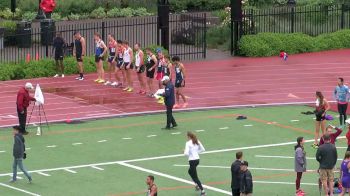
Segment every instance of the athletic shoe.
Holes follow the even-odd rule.
[[[118,84],[118,82],[115,82],[111,83],[111,86],[117,86]],[[108,80],[108,82],[109,82],[109,81]]]
[[[178,126],[179,125],[175,124],[171,127],[174,128]]]
[[[66,76],[63,74],[60,76],[63,78]]]
[[[318,149],[319,145],[320,144],[315,144],[315,143],[311,145],[312,148],[317,149]]]
[[[60,76],[57,74],[53,76],[55,77],[53,78],[56,78]]]
[[[32,183],[32,179],[31,176],[28,180],[30,181],[27,183],[31,184]]]
[[[111,83],[112,82],[108,81],[103,84],[105,85],[111,85]]]
[[[181,104],[176,104],[172,107],[175,109],[182,107],[179,105]]]
[[[182,107],[185,108],[189,105],[187,104],[189,103],[185,102]]]
[[[8,183],[15,183],[17,181],[12,179],[8,181],[10,182]]]
[[[122,90],[124,91],[128,91],[129,89],[129,87],[127,87]]]
[[[202,190],[200,194],[200,196],[206,196],[206,194],[204,190]]]
[[[75,77],[76,80],[80,80],[81,78],[79,75],[76,79]]]
[[[196,191],[200,191],[200,189],[198,185],[196,185],[195,188]]]
[[[133,92],[133,88],[130,88],[126,91],[129,92]]]
[[[147,95],[147,96],[151,98],[154,98],[154,94],[150,93]]]
[[[94,80],[94,82],[98,83],[100,80],[101,79],[98,79]]]
[[[78,77],[80,78],[77,80],[82,81],[84,80],[84,77]]]
[[[160,97],[162,98],[159,98],[157,103],[162,104],[164,104],[164,98]]]
[[[105,83],[105,80],[102,79],[97,82],[98,83],[100,84]]]

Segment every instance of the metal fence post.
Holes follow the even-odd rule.
[[[346,9],[345,4],[342,4],[341,7],[341,25],[340,23],[341,27],[339,28],[344,29],[345,27],[345,7]]]
[[[101,34],[102,40],[105,40],[105,23],[103,20],[102,25],[102,36]]]
[[[45,46],[45,50],[46,58],[49,58],[49,26],[47,26],[47,30],[46,28],[45,33],[46,41]]]
[[[170,5],[168,0],[158,0],[158,32],[160,29],[161,42],[161,46],[169,50],[169,25],[170,27],[169,23]]]
[[[295,19],[295,7],[293,7],[295,6],[291,7],[291,33],[294,33]]]
[[[206,39],[207,39],[206,35],[207,29],[207,16],[205,12],[204,14],[204,33],[203,31],[204,35],[204,39],[203,50],[203,58],[206,58],[207,47],[207,43]]]

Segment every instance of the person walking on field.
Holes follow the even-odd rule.
[[[241,168],[240,189],[240,196],[252,196],[253,190],[253,179],[251,173],[248,169],[248,162],[246,161],[242,161],[241,163],[240,170]]]
[[[64,67],[63,63],[64,55],[64,50],[65,40],[62,38],[61,33],[57,32],[56,35],[55,39],[53,40],[52,55],[53,56],[54,56],[57,71],[55,76],[54,76],[55,78],[59,77],[59,74],[61,74],[61,77],[64,78]]]
[[[105,83],[104,76],[105,78],[104,73],[103,60],[104,56],[107,52],[107,47],[101,38],[100,34],[99,33],[95,33],[94,35],[94,39],[96,44],[95,49],[95,60],[97,72],[97,74],[98,78],[93,82],[104,84]]]
[[[322,131],[322,135],[325,134],[325,119],[326,113],[330,108],[330,106],[328,102],[320,91],[317,91],[316,94],[316,107],[315,114],[316,118],[315,127],[316,128],[315,133],[314,142],[312,146],[314,148],[318,148],[319,144],[318,143],[320,129],[320,127]]]
[[[295,172],[297,173],[296,182],[296,195],[304,195],[305,193],[301,188],[300,190],[301,179],[304,172],[306,172],[306,168],[307,164],[306,159],[306,153],[304,149],[304,145],[305,141],[303,137],[298,137],[297,140],[297,144],[295,147]]]
[[[139,92],[137,93],[144,95],[146,94],[146,85],[144,79],[144,74],[143,74],[145,71],[144,59],[144,54],[139,43],[136,43],[134,47],[135,51],[135,68],[136,72],[140,85],[141,88]]]
[[[158,189],[156,184],[154,182],[154,176],[150,175],[149,175],[146,180],[146,184],[148,185],[147,196],[157,196]]]
[[[149,90],[148,96],[150,97],[154,97],[154,88],[153,83],[155,71],[155,69],[158,63],[157,57],[153,54],[151,49],[149,48],[146,49],[147,56],[146,69],[147,69],[146,73],[147,81],[148,90]]]
[[[17,168],[18,166],[27,178],[28,178],[30,184],[32,182],[32,178],[23,165],[23,159],[27,158],[26,157],[25,150],[25,140],[23,136],[19,133],[20,127],[18,126],[14,126],[13,129],[14,138],[13,153],[14,160],[13,165],[13,175],[11,180],[9,181],[12,183],[16,182],[17,180]]]
[[[189,163],[190,168],[189,168],[188,172],[191,178],[195,184],[196,186],[196,190],[201,191],[200,196],[205,196],[206,194],[200,180],[199,180],[197,172],[197,166],[199,165],[200,159],[199,154],[205,151],[205,149],[202,144],[197,138],[196,135],[191,132],[187,132],[187,137],[188,141],[186,143],[184,153],[188,157]]]
[[[175,71],[175,77],[172,78],[175,78],[175,87],[176,99],[176,103],[174,106],[174,108],[179,108],[181,107],[180,102],[180,96],[184,102],[182,106],[184,108],[186,108],[188,105],[186,98],[186,97],[183,92],[183,88],[185,87],[185,79],[186,75],[185,73],[185,69],[184,65],[180,62],[180,58],[178,56],[174,56],[172,59],[174,65]]]
[[[19,130],[21,134],[27,135],[28,133],[26,130],[27,111],[27,107],[28,108],[31,101],[35,101],[37,100],[29,95],[29,90],[33,90],[34,88],[32,84],[30,83],[26,83],[25,86],[20,88],[17,94],[17,102],[16,100],[17,107],[17,111],[20,129],[21,130]]]
[[[349,195],[350,196],[350,151],[348,151],[345,153],[345,157],[341,164],[341,177],[340,179],[342,183],[342,194],[341,192],[340,196],[344,196],[347,191]]]
[[[77,80],[81,80],[80,81],[84,80],[84,73],[83,58],[86,54],[86,43],[85,38],[81,36],[80,32],[75,32],[74,34],[75,42],[74,40],[73,56],[76,57],[79,72],[79,76],[75,79]]]
[[[241,173],[240,166],[243,159],[243,153],[241,152],[237,152],[236,155],[236,160],[232,163],[231,168],[231,182],[232,196],[240,196],[240,179]]]
[[[338,155],[337,154],[337,150],[335,146],[335,145],[330,143],[330,137],[328,133],[326,133],[323,137],[325,142],[323,145],[318,148],[316,155],[316,159],[319,163],[319,169],[320,179],[322,183],[324,189],[324,193],[328,196],[329,191],[331,195],[332,196],[333,195],[334,183],[334,168],[337,162]]]
[[[344,126],[345,125],[345,121],[347,118],[347,113],[346,115],[349,98],[350,93],[349,92],[349,88],[345,85],[344,84],[344,79],[342,78],[338,78],[338,84],[335,89],[334,92],[334,96],[336,100],[338,105],[338,109],[339,115],[340,126]]]
[[[122,66],[125,71],[126,78],[127,82],[127,87],[123,89],[123,91],[132,92],[133,92],[133,82],[132,78],[133,62],[133,50],[129,47],[129,43],[126,41],[124,41],[123,44],[124,48],[125,48],[123,56],[123,62],[124,60],[123,66]]]
[[[108,34],[108,46],[109,56],[107,61],[108,63],[108,80],[103,84],[105,85],[109,85],[116,84],[116,80],[115,82],[112,82],[112,75],[115,71],[116,63],[115,57],[116,59],[117,44],[118,46],[117,42],[112,34]]]

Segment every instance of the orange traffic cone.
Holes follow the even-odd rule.
[[[26,57],[26,63],[29,63],[31,58],[29,52]]]
[[[35,56],[36,61],[39,61],[39,55],[40,54],[36,53],[36,58]]]

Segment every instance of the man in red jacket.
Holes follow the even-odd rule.
[[[336,138],[342,133],[342,129],[340,129],[332,125],[329,125],[326,130],[326,133],[328,133],[330,137],[330,142],[331,144],[335,144]],[[320,139],[320,141],[319,145],[322,146],[320,145],[324,144],[323,135]],[[337,132],[333,133],[333,129],[337,130],[335,131]]]
[[[25,86],[20,88],[17,95],[17,103],[16,101],[17,106],[17,110],[20,128],[20,133],[26,135],[29,133],[25,130],[26,126],[27,110],[27,109],[30,103],[30,101],[35,101],[37,100],[29,95],[29,90],[33,90],[34,89],[32,84],[30,83],[26,83]]]

